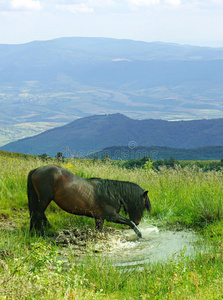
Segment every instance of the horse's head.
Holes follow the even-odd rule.
[[[141,194],[135,200],[135,204],[137,205],[132,206],[128,211],[130,219],[137,225],[140,223],[143,215],[143,212],[146,208],[150,213],[151,211],[151,204],[148,195],[148,191],[144,191],[143,193],[139,193]]]

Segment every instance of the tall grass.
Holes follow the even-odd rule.
[[[221,219],[223,215],[223,173],[214,171],[204,172],[201,169],[190,167],[181,168],[180,166],[175,169],[162,168],[161,171],[145,170],[136,168],[129,170],[123,169],[109,162],[103,163],[99,161],[94,163],[88,160],[75,160],[63,165],[71,171],[83,177],[98,177],[121,180],[130,181],[137,183],[144,189],[149,191],[149,195],[152,205],[152,216],[163,221],[170,223],[180,223],[188,227],[195,227],[203,226],[207,224]]]
[[[84,178],[95,177],[99,177],[120,180],[131,181],[138,184],[144,189],[149,191],[149,195],[152,205],[152,217],[156,219],[170,224],[179,223],[189,227],[199,227],[221,219],[223,215],[223,173],[215,171],[205,172],[199,169],[187,167],[172,169],[162,168],[159,172],[151,170],[134,169],[128,170],[122,168],[109,162],[94,162],[90,160],[71,160],[64,162],[51,161],[47,164],[56,163],[70,171]],[[1,212],[15,218],[23,214],[28,216],[27,212],[27,199],[26,192],[27,176],[30,170],[45,164],[41,159],[35,159],[4,157],[0,157],[1,176],[0,179],[0,194]],[[64,216],[69,219],[68,215],[57,208],[56,205],[51,205],[51,209],[48,208],[47,213],[53,213],[53,219],[58,214],[57,218]]]
[[[113,266],[102,257],[90,257],[86,255],[84,263],[80,263],[75,257],[75,253],[71,252],[69,257],[70,265],[66,266],[58,255],[58,248],[45,240],[38,238],[23,237],[22,232],[18,232],[17,237],[12,233],[4,237],[9,245],[4,249],[5,253],[2,257],[4,264],[0,266],[1,270],[0,283],[0,293],[1,299],[133,299],[221,299],[223,292],[223,287],[222,283],[223,259],[222,252],[214,251],[210,254],[198,254],[193,258],[184,257],[182,252],[177,259],[172,259],[165,263],[148,264],[144,269],[132,268],[119,269]]]
[[[222,240],[223,232],[222,228],[223,202],[223,173],[214,171],[204,172],[195,168],[182,168],[170,169],[164,168],[158,171],[134,169],[126,170],[110,162],[83,160],[68,160],[64,162],[52,161],[44,162],[39,158],[19,157],[9,157],[0,155],[0,236],[0,299],[164,299],[221,299],[223,295],[223,244]],[[211,242],[211,253],[199,252],[192,258],[184,257],[184,253],[180,254],[177,260],[171,260],[165,263],[149,264],[144,268],[122,269],[115,267],[107,261],[102,256],[94,257],[86,255],[84,259],[85,263],[81,264],[74,251],[70,251],[69,257],[70,265],[66,266],[59,256],[58,252],[59,248],[47,239],[30,236],[28,231],[29,219],[26,189],[27,176],[29,171],[46,163],[48,164],[55,163],[84,178],[98,177],[136,182],[144,189],[149,191],[149,195],[152,205],[152,216],[144,215],[153,223],[163,225],[180,225],[184,227],[202,228],[202,232]],[[71,224],[82,229],[86,225],[94,227],[94,222],[89,218],[69,215],[61,210],[53,203],[47,210],[47,215],[53,226],[53,231],[65,228]],[[109,226],[117,226],[110,223]]]

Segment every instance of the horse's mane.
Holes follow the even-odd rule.
[[[96,178],[92,178],[89,180],[95,180],[97,181],[96,188],[96,192],[98,196],[104,195],[102,196],[105,197],[113,198],[120,201],[120,202],[124,201],[127,204],[128,208],[133,210],[136,209],[140,209],[142,208],[142,204],[140,200],[143,193],[144,192],[142,188],[138,185],[134,183],[126,181],[122,181],[106,179]]]

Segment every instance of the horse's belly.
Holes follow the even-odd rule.
[[[89,202],[87,203],[81,199],[70,200],[66,199],[57,199],[55,200],[54,200],[57,205],[64,210],[69,213],[77,215],[80,215],[92,217],[99,217],[102,215],[99,207],[96,206]]]
[[[62,186],[55,190],[55,195],[54,200],[58,206],[67,212],[72,214],[81,215],[92,217],[101,217],[101,211],[99,206],[95,205],[94,196],[94,190],[92,185],[86,184],[86,182],[82,180],[79,182],[75,184],[72,180],[70,184],[69,182],[64,182]]]

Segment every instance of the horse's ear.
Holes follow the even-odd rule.
[[[145,191],[143,194],[144,199],[146,199],[146,197],[148,193],[148,191]]]
[[[148,195],[148,191],[146,191],[143,193],[143,197],[145,202],[145,206],[148,211],[151,212],[151,205]]]

